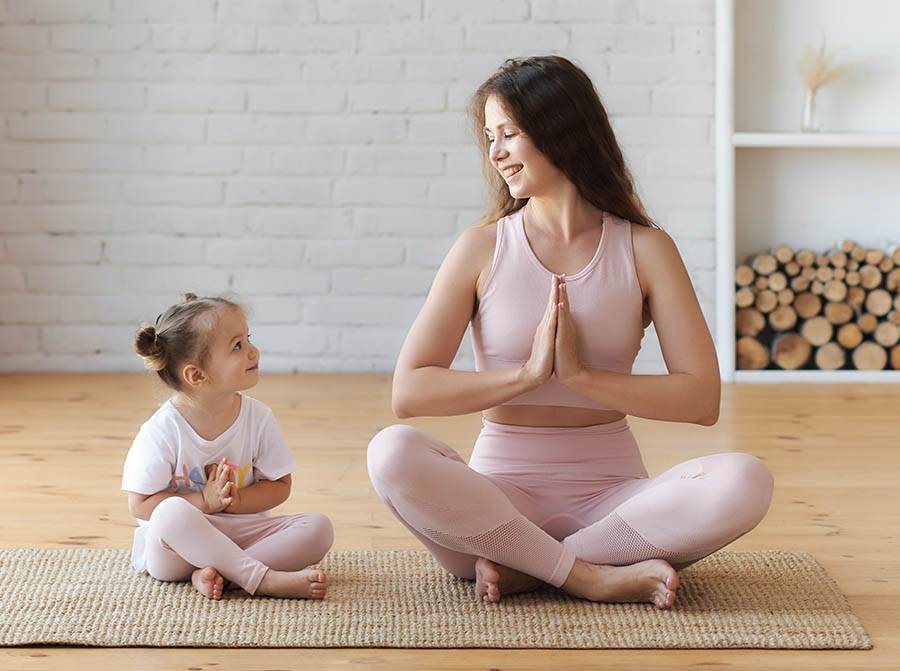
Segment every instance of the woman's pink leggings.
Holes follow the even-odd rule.
[[[147,529],[145,553],[147,571],[154,578],[165,581],[189,580],[194,570],[209,566],[215,568],[223,577],[254,595],[268,568],[280,571],[297,571],[321,560],[334,542],[332,524],[327,517],[319,513],[305,513],[274,517],[239,515],[206,515],[182,497],[165,498],[152,512]]]
[[[649,478],[626,418],[607,424],[570,428],[513,426],[485,420],[468,466],[452,448],[415,427],[399,424],[384,428],[370,442],[367,456],[369,475],[376,489],[389,508],[451,574],[474,580],[476,559],[481,556],[559,587],[565,582],[576,558],[595,564],[626,565],[653,558],[665,559],[678,569],[705,557],[753,529],[768,511],[774,480],[766,464],[746,453],[720,453],[689,460]]]

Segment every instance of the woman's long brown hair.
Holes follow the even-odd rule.
[[[632,178],[609,122],[607,113],[592,82],[585,72],[566,58],[552,55],[506,60],[501,67],[480,86],[470,99],[469,114],[474,123],[475,138],[482,150],[482,168],[489,186],[488,208],[478,225],[491,224],[524,206],[528,200],[512,198],[506,183],[490,161],[488,140],[484,132],[486,99],[495,95],[519,127],[530,137],[536,148],[574,184],[580,195],[596,207],[633,223],[653,228],[660,228],[648,215],[635,190]]]

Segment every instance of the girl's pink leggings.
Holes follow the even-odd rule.
[[[187,581],[195,569],[212,566],[224,577],[253,595],[269,567],[281,571],[296,571],[321,561],[333,543],[333,526],[327,517],[319,513],[305,513],[274,517],[235,515],[206,515],[182,497],[171,497],[162,501],[151,514],[147,530],[145,554],[147,572],[154,578],[165,581]]]
[[[513,426],[485,420],[468,465],[452,448],[415,427],[399,424],[384,428],[370,442],[367,456],[369,476],[387,506],[449,572],[462,578],[475,579],[475,560],[481,556],[559,587],[565,582],[576,558],[595,564],[626,565],[653,558],[666,559],[678,570],[705,557],[753,529],[768,511],[774,482],[768,467],[753,455],[732,452],[697,457],[649,478],[626,418],[608,424],[571,428]]]

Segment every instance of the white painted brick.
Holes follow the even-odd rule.
[[[246,94],[243,88],[232,86],[211,86],[191,84],[154,84],[149,87],[147,106],[150,111],[173,112],[239,112],[246,109]]]
[[[16,233],[56,232],[67,233],[86,233],[103,232],[111,230],[109,214],[102,211],[95,203],[58,205],[47,203],[36,205],[13,205],[0,208],[0,231]]]
[[[106,238],[104,253],[104,260],[110,264],[158,265],[162,260],[167,264],[197,264],[204,254],[204,241],[177,237],[137,235]]]
[[[6,355],[11,354],[17,354],[35,352],[39,351],[39,328],[30,326],[14,326],[0,325],[0,354]]]
[[[702,238],[715,239],[715,212],[711,209],[702,209],[700,210],[681,210],[669,211],[666,218],[664,227],[673,237],[691,239]]]
[[[81,0],[77,2],[58,2],[58,0],[5,0],[5,6],[8,20],[12,23],[38,22],[45,23],[83,21],[104,21],[111,19],[111,7],[110,0]]]
[[[48,353],[77,354],[97,353],[98,354],[112,352],[122,354],[133,352],[134,328],[127,326],[103,325],[54,325],[42,327],[40,335],[40,341],[42,350]]]
[[[380,269],[342,268],[332,270],[332,277],[334,292],[342,294],[368,294],[409,296],[426,295],[434,278],[434,269],[425,269],[405,267]]]
[[[271,143],[282,144],[286,142],[296,142],[303,138],[305,121],[295,117],[215,115],[209,118],[207,142],[229,144]]]
[[[108,294],[112,288],[122,287],[123,269],[119,267],[103,266],[30,266],[26,268],[26,286],[29,291],[66,294],[78,293],[97,294]]]
[[[469,27],[466,33],[466,50],[503,53],[516,52],[563,52],[568,48],[570,41],[570,30],[568,26],[548,23],[530,25],[512,24],[505,27],[501,24],[486,26],[477,25]],[[499,31],[504,31],[504,40],[498,41]]]
[[[218,5],[219,12],[217,17],[220,22],[246,24],[277,24],[306,23],[315,21],[317,16],[316,3],[312,0],[222,0]]]
[[[714,0],[639,0],[640,18],[650,22],[712,24],[714,17]]]
[[[395,148],[363,147],[349,149],[347,153],[348,163],[346,174],[353,175],[388,175],[407,176],[438,175],[442,172],[443,164],[443,157],[440,151],[432,148],[411,148],[399,147]]]
[[[707,85],[691,85],[689,86],[659,86],[654,88],[652,92],[652,111],[659,115],[707,115],[712,117],[714,113],[714,87]]]
[[[249,112],[279,113],[284,112],[317,113],[339,112],[344,108],[346,94],[342,87],[310,85],[287,86],[279,85],[263,87],[250,87],[248,94],[248,108]]]
[[[143,51],[129,54],[125,59],[120,54],[106,55],[100,54],[91,59],[95,62],[97,79],[106,80],[177,81],[202,80],[206,54],[178,54]]]
[[[112,176],[69,174],[60,174],[56,175],[23,175],[20,179],[18,200],[22,202],[77,202],[113,200],[117,198],[120,191],[121,178]]]
[[[234,174],[240,172],[243,158],[241,149],[232,147],[204,146],[186,146],[182,147],[167,145],[145,147],[145,167],[150,171],[171,174]]]
[[[15,266],[5,265],[0,265],[0,291],[6,292],[9,291],[25,291],[25,277],[23,269]]]
[[[233,205],[298,205],[302,204],[319,205],[328,203],[330,199],[331,183],[330,179],[273,178],[234,178],[227,180],[226,203]]]
[[[357,238],[352,241],[311,241],[306,244],[304,262],[310,266],[315,267],[372,266],[391,266],[399,264],[403,259],[403,244],[397,241],[374,238]]]
[[[0,202],[11,202],[16,199],[18,190],[18,177],[0,175]],[[5,226],[6,222],[0,217],[0,231]]]
[[[413,143],[428,144],[454,144],[472,146],[471,134],[468,129],[468,123],[457,114],[452,115],[431,115],[409,120],[409,129],[408,140]]]
[[[263,26],[259,28],[258,43],[258,49],[259,53],[277,52],[282,53],[337,54],[355,51],[358,40],[358,31],[356,27],[333,26],[324,26],[320,24],[312,26],[304,26],[300,27],[284,26],[273,27]]]
[[[381,111],[390,112],[432,112],[441,111],[445,106],[446,95],[444,86],[437,85],[402,83],[398,84],[354,85],[349,87],[348,108],[353,112]]]
[[[206,246],[206,260],[210,265],[231,267],[250,266],[283,267],[287,266],[294,267],[302,263],[304,243],[296,240],[284,240],[276,242],[265,239],[244,239],[225,239],[209,241]]]
[[[598,92],[609,115],[635,115],[648,114],[650,110],[650,88],[646,86],[606,85]]]
[[[176,302],[179,297],[174,293],[160,295],[141,296],[138,300],[131,296],[69,296],[59,302],[58,320],[68,324],[129,324],[134,332],[139,328],[141,323],[154,323],[156,316]]]
[[[200,52],[218,51],[230,53],[255,51],[258,30],[253,26],[202,24],[181,25],[169,24],[153,27],[152,46],[155,51]],[[174,2],[177,7],[189,7],[190,3]],[[142,0],[138,4],[150,6]]]
[[[143,109],[145,104],[145,87],[141,84],[95,84],[80,82],[76,84],[65,84],[61,83],[51,84],[48,88],[48,106],[53,109],[68,110],[102,110],[125,111],[139,111]]]
[[[269,146],[261,148],[249,147],[243,151],[244,171],[249,174],[306,175],[337,174],[342,172],[343,160],[342,151],[331,147],[325,148],[287,147]]]
[[[695,56],[704,55],[713,55],[715,51],[715,29],[711,27],[685,26],[676,26],[673,28],[674,38],[674,52],[679,55],[691,55]]]
[[[658,56],[670,54],[673,48],[673,35],[669,26],[626,26],[606,27],[588,24],[572,26],[571,49],[581,51],[612,51],[618,54],[629,54],[649,56]]]
[[[299,323],[304,312],[299,298],[287,296],[280,297],[254,296],[238,300],[248,309],[248,318],[252,332],[257,324]]]
[[[676,243],[684,261],[686,267],[692,271],[701,270],[714,270],[715,266],[715,240],[679,240]]]
[[[420,180],[408,178],[387,178],[383,179],[371,178],[345,178],[335,180],[333,202],[337,204],[357,204],[361,205],[376,204],[395,204],[420,203],[424,201],[428,187],[428,180]]]
[[[191,205],[222,203],[226,185],[221,180],[190,177],[127,177],[123,184],[123,195],[128,203],[175,203]]]
[[[48,296],[37,294],[0,294],[0,314],[4,324],[41,324],[57,322],[60,318],[61,305],[65,302],[55,296]],[[2,266],[0,266],[0,276],[2,276]]]
[[[410,237],[447,235],[455,230],[454,212],[434,209],[357,208],[354,214],[354,230],[357,235],[384,235]]]
[[[446,256],[453,244],[454,239],[449,238],[434,240],[417,240],[406,243],[406,258],[409,265],[414,266],[423,266],[433,268],[437,268]]]
[[[715,163],[714,151],[712,147],[701,149],[650,149],[648,159],[648,173],[651,178],[690,179],[714,179]]]
[[[0,264],[4,264],[8,262],[8,258],[7,245],[5,238],[0,237]]]
[[[407,333],[407,329],[395,328],[367,327],[369,328],[343,328],[342,333],[342,351],[366,357],[377,356],[392,358],[396,358],[399,353]]]
[[[273,56],[262,54],[208,54],[203,61],[203,73],[206,78],[213,81],[238,82],[284,82],[299,81],[301,68],[297,58],[292,56]]]
[[[701,147],[707,145],[711,121],[703,118],[643,117],[620,117],[611,120],[618,140],[621,145],[641,147]]]
[[[167,114],[157,116],[151,115],[107,116],[107,125],[105,133],[105,140],[121,142],[159,142],[170,143],[203,142],[205,130],[205,120],[197,116]]]
[[[45,86],[41,85],[13,83],[5,82],[3,86],[3,94],[0,98],[0,109],[24,111],[44,108],[46,104],[47,95]],[[5,131],[0,136],[5,135]]]
[[[333,143],[347,144],[396,143],[402,141],[405,135],[406,123],[403,119],[395,117],[382,118],[376,114],[352,114],[341,118],[325,117],[307,118],[306,123],[306,131],[304,139],[314,144]]]
[[[344,0],[340,2],[323,2],[319,4],[319,20],[326,23],[387,22],[395,22],[422,19],[421,0]]]
[[[86,143],[26,142],[28,143],[12,143],[0,145],[0,169],[26,171],[65,171],[132,172],[139,171],[143,165],[143,157],[141,148],[132,146],[115,146],[102,144]]]
[[[534,0],[533,19],[541,21],[559,21],[563,22],[590,21],[600,21],[612,23],[627,23],[636,20],[638,11],[635,0],[594,0],[590,2],[571,2],[571,0]]]
[[[353,297],[330,295],[322,297],[312,297],[305,302],[305,322],[311,324],[354,326],[374,325],[393,326],[403,328],[411,325],[422,306],[424,299],[420,297],[408,298],[387,297],[387,298],[369,296],[363,297]]]
[[[107,135],[107,122],[105,118],[83,114],[51,114],[40,113],[24,115],[12,114],[7,115],[9,137],[14,139],[33,140],[95,140],[104,141],[109,139]]]
[[[305,295],[326,293],[329,289],[329,275],[327,271],[303,269],[288,269],[268,268],[262,269],[242,268],[233,270],[233,289],[241,294],[254,294],[275,295],[294,294]]]
[[[502,62],[496,55],[492,54],[444,53],[446,54],[418,54],[406,58],[406,79],[419,82],[462,82],[468,84],[470,93],[474,92],[473,84],[484,80],[497,70]],[[455,3],[441,3],[451,11],[459,6]],[[489,6],[494,7],[496,3]]]
[[[482,174],[482,159],[480,149],[473,146],[465,149],[450,148],[443,152],[446,156],[445,171],[448,175],[462,175],[469,176],[478,174]]]
[[[714,208],[714,184],[707,181],[663,180],[648,180],[641,181],[639,190],[648,209],[654,212],[663,212],[673,208]]]
[[[404,70],[404,58],[398,55],[368,55],[364,60],[354,56],[336,55],[322,55],[318,52],[304,57],[302,67],[302,79],[313,83],[394,82],[402,79]],[[317,34],[323,27],[319,27],[316,30]],[[341,51],[346,47],[342,46]]]
[[[78,236],[42,235],[10,236],[6,242],[10,259],[13,263],[26,264],[52,264],[95,263],[100,261],[102,245],[101,239]]]
[[[317,238],[334,238],[347,237],[352,234],[352,211],[348,209],[339,210],[305,207],[296,209],[288,208],[272,208],[252,210],[248,224],[249,230],[255,234],[277,237]]]
[[[365,30],[360,36],[360,50],[364,52],[380,53],[417,52],[427,53],[462,52],[466,46],[463,26],[451,24],[400,24],[393,26],[374,26]]]
[[[186,2],[179,0],[155,0],[151,3],[144,0],[113,0],[113,16],[115,20],[134,21],[154,21],[169,22],[200,21],[214,22],[216,17],[216,0],[193,0]]]
[[[242,236],[248,231],[249,212],[230,208],[202,208],[198,207],[184,208],[176,206],[122,205],[109,209],[109,230],[125,233],[169,233],[191,235],[218,236]]]
[[[42,354],[22,354],[0,357],[0,370],[7,372],[104,372],[121,371],[143,372],[150,375],[142,366],[139,359],[133,354],[129,355],[112,353],[68,355],[40,353]]]
[[[707,301],[714,302],[716,297],[716,290],[715,292],[716,280],[714,269],[707,270],[695,269],[691,269],[690,274],[694,287],[700,301]]]
[[[199,267],[189,265],[149,266],[124,267],[124,283],[119,282],[127,292],[156,294],[167,292],[177,295],[189,292],[200,294],[219,294],[229,289],[229,273],[222,269]]]
[[[323,327],[299,325],[279,325],[259,324],[253,331],[254,341],[261,351],[261,368],[265,369],[268,354],[312,355],[325,353],[329,347],[329,331]]]
[[[51,41],[52,49],[56,51],[122,52],[129,52],[149,44],[151,36],[151,28],[135,24],[120,24],[111,26],[89,25],[70,25],[53,27],[51,31]]]
[[[425,0],[424,15],[424,20],[430,22],[462,22],[467,23],[477,17],[477,21],[481,23],[500,21],[522,21],[529,18],[529,6],[527,0],[498,0],[494,2],[486,3],[481,0],[456,0],[449,2],[442,0]],[[583,4],[578,2],[579,8]]]
[[[483,178],[452,178],[448,177],[437,181],[433,181],[429,183],[428,204],[434,206],[447,206],[451,207],[462,203],[477,204],[481,202],[485,187]]]
[[[49,28],[42,26],[6,26],[0,25],[0,50],[6,53],[17,52],[33,53],[46,51],[49,47]]]

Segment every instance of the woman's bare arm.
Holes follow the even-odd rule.
[[[581,367],[579,372],[562,382],[574,390],[625,414],[652,419],[712,425],[718,420],[721,384],[715,346],[697,300],[690,278],[675,244],[665,232],[632,225],[635,254],[640,279],[646,293],[669,375],[634,375]]]
[[[448,416],[472,413],[491,408],[535,387],[544,380],[529,365],[477,372],[449,370],[474,311],[478,276],[492,259],[494,237],[483,229],[472,228],[465,231],[457,240],[440,267],[425,303],[410,330],[401,350],[394,373],[392,393],[392,410],[398,418],[421,416]]]

